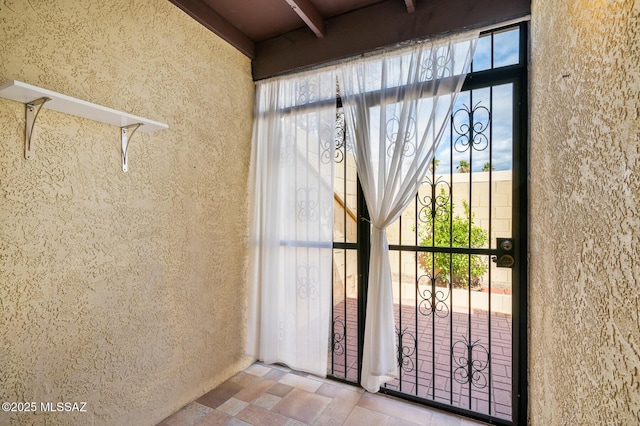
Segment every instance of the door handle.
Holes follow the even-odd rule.
[[[512,238],[497,238],[497,249],[498,251],[496,255],[492,256],[492,261],[496,263],[496,267],[501,268],[512,268],[515,262],[514,255],[514,246]]]

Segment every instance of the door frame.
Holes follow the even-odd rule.
[[[516,261],[512,269],[513,282],[512,293],[512,416],[511,421],[423,398],[382,387],[380,392],[478,420],[506,426],[525,424],[528,416],[528,264],[528,206],[529,134],[528,83],[529,27],[528,20],[517,23],[485,31],[481,35],[519,27],[519,63],[511,66],[469,73],[462,87],[462,91],[477,89],[509,83],[513,84],[513,123],[512,200],[512,237],[514,241],[514,256]],[[358,281],[357,285],[358,299],[357,305],[358,366],[357,383],[361,383],[361,372],[370,252],[370,220],[360,183],[358,179],[357,200],[357,243]],[[353,244],[334,243],[334,249],[343,249],[352,248]],[[345,382],[353,383],[345,378],[328,375],[333,379]]]

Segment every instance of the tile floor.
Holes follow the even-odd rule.
[[[297,372],[278,366],[271,366],[255,363],[200,398],[161,422],[156,426],[193,425],[217,425],[240,426],[244,425],[271,426],[285,425],[290,426],[314,425],[395,426],[435,425],[442,426],[478,426],[482,423],[379,394],[370,394],[357,387]]]

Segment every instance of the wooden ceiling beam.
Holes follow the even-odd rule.
[[[235,47],[244,54],[252,59],[255,57],[255,43],[229,22],[215,11],[208,6],[201,0],[169,0],[175,5],[208,29]]]
[[[309,0],[285,0],[287,3],[314,33],[319,38],[324,38],[325,27],[323,18],[317,10]]]
[[[412,13],[415,12],[415,8],[416,8],[415,4],[415,0],[403,0],[405,1],[405,5],[408,13]]]
[[[318,39],[305,28],[294,30],[282,35],[256,43],[256,55],[252,63],[253,79],[258,80],[299,70],[351,57],[401,43],[409,40],[424,39],[465,29],[480,28],[525,16],[531,13],[531,0],[445,0],[421,3],[414,13],[407,13],[406,5],[397,0],[388,0],[338,16],[327,19],[326,24],[331,30],[326,33],[324,39]]]

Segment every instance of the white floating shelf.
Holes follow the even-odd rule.
[[[130,114],[55,92],[18,81],[12,80],[0,86],[0,96],[8,99],[26,104],[27,112],[27,118],[25,136],[25,154],[26,158],[32,158],[32,147],[31,134],[39,109],[34,113],[34,105],[75,116],[113,125],[122,129],[123,153],[123,171],[127,171],[127,152],[128,142],[133,134],[133,131],[146,132],[168,129],[168,125],[163,123]],[[140,125],[131,132],[128,137],[124,136],[126,127]],[[44,100],[36,102],[44,98]]]
[[[140,132],[150,132],[160,130],[168,129],[168,125],[166,124],[122,112],[96,104],[21,82],[13,80],[0,87],[0,96],[8,99],[26,104],[41,98],[46,97],[52,99],[44,104],[43,108],[52,110],[112,125],[118,127],[122,127],[134,124],[144,124],[137,130]]]

